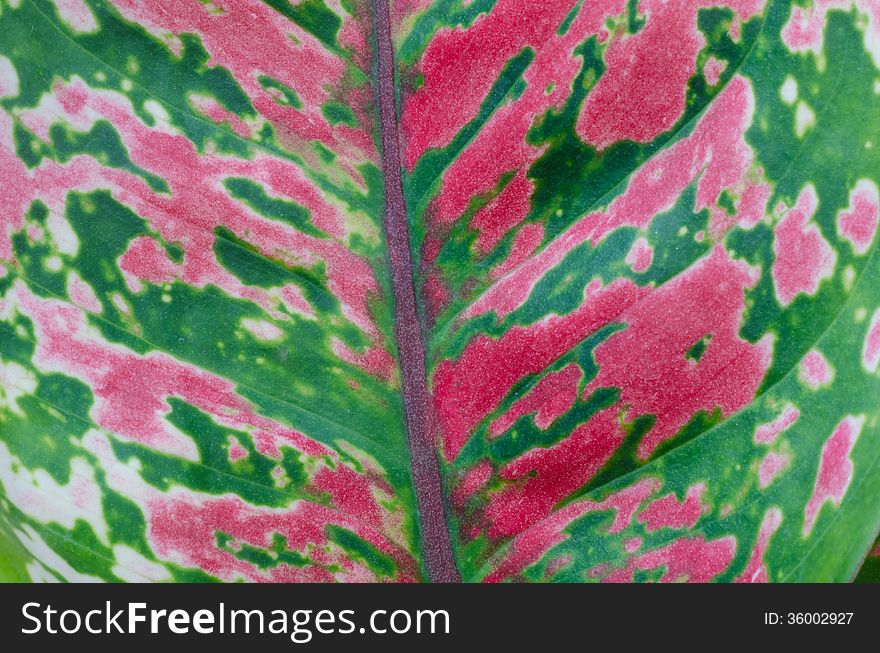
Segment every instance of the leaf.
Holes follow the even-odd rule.
[[[876,253],[880,127],[880,13],[871,1],[797,3],[755,0],[454,1],[223,0],[176,2],[7,0],[0,5],[0,400],[0,575],[13,580],[492,581],[846,581],[854,576],[880,529],[880,376],[880,259]]]

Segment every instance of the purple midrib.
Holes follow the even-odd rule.
[[[422,551],[430,579],[435,582],[456,582],[460,580],[454,559],[444,505],[442,483],[436,449],[431,438],[424,345],[417,307],[406,210],[401,177],[400,146],[395,98],[394,58],[390,27],[388,0],[375,0],[374,5],[377,46],[378,90],[381,129],[382,163],[385,185],[384,231],[386,235],[395,305],[395,334],[402,377],[402,391],[413,481],[415,489],[421,531]]]

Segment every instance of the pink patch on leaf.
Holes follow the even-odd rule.
[[[94,16],[83,0],[52,0],[58,13],[60,19],[76,31],[81,32],[91,32],[98,29],[98,24]]]
[[[727,62],[716,58],[714,56],[710,56],[704,64],[703,73],[707,83],[711,86],[717,85],[720,80],[721,75],[727,66]]]
[[[696,73],[696,57],[706,42],[696,23],[698,8],[721,4],[734,7],[740,17],[747,18],[762,10],[764,0],[724,3],[707,1],[666,2],[662,0],[641,0],[638,11],[647,15],[647,22],[637,33],[612,40],[605,55],[606,70],[588,96],[576,126],[577,133],[588,143],[601,150],[623,139],[646,144],[674,126],[684,113],[688,80]]]
[[[492,471],[492,466],[490,462],[485,460],[478,463],[473,467],[467,471],[451,493],[451,501],[455,506],[460,508],[464,506],[470,497],[479,491],[487,484],[491,477]]]
[[[706,489],[706,483],[698,483],[688,487],[684,501],[679,501],[673,493],[652,501],[638,516],[638,521],[644,523],[647,533],[663,528],[680,529],[693,527],[697,522],[704,509],[702,502],[702,497]]]
[[[877,309],[872,316],[863,348],[862,356],[862,360],[864,368],[871,373],[876,372],[880,363],[880,309]]]
[[[515,234],[508,256],[493,269],[490,276],[494,279],[502,277],[524,262],[538,247],[544,239],[544,225],[539,223],[525,225]]]
[[[576,363],[571,363],[561,370],[547,374],[523,397],[515,402],[508,411],[494,420],[490,426],[489,437],[494,438],[506,431],[522,416],[535,413],[534,422],[538,428],[545,430],[557,419],[570,409],[577,398],[578,385],[583,373]]]
[[[458,219],[473,198],[496,190],[504,175],[514,175],[498,196],[473,217],[470,226],[478,231],[476,250],[483,256],[528,215],[534,186],[525,171],[544,151],[528,142],[527,134],[540,117],[561,106],[568,96],[581,65],[574,51],[587,37],[600,31],[606,18],[624,11],[624,0],[606,0],[584,4],[564,34],[556,30],[575,3],[569,1],[537,3],[520,0],[501,0],[466,28],[441,29],[434,37],[417,66],[425,75],[425,83],[404,101],[402,125],[406,163],[410,168],[428,148],[447,145],[468,121],[475,116],[490,89],[512,57],[530,47],[535,57],[523,72],[524,88],[522,94],[501,103],[443,173],[441,189],[432,206],[435,219],[444,224]]]
[[[541,558],[546,552],[569,537],[566,530],[572,522],[585,515],[596,512],[612,510],[616,513],[608,532],[615,533],[622,531],[631,523],[633,516],[638,509],[662,484],[654,478],[643,479],[628,487],[611,494],[602,501],[583,500],[567,505],[518,535],[511,543],[491,573],[485,577],[484,582],[500,582],[518,575]]]
[[[745,570],[734,582],[739,583],[765,583],[769,581],[767,570],[763,559],[771,538],[778,529],[782,521],[782,513],[779,508],[773,507],[766,512],[759,528],[758,537],[751,554],[749,562]]]
[[[229,461],[234,463],[247,457],[249,452],[240,444],[236,438],[229,435],[227,452]]]
[[[598,243],[607,235],[622,226],[631,226],[641,229],[647,228],[655,216],[672,208],[679,197],[690,184],[697,180],[696,210],[713,207],[723,189],[742,190],[743,194],[755,193],[745,179],[753,160],[753,155],[743,136],[751,121],[754,110],[754,99],[748,81],[736,75],[711,104],[691,135],[657,154],[634,173],[625,192],[610,203],[608,210],[590,213],[554,239],[544,248],[503,277],[462,313],[462,318],[467,319],[494,311],[500,320],[525,303],[534,285],[551,269],[560,263],[570,251],[585,242]],[[741,198],[740,203],[750,216],[764,210],[760,192],[755,195]]]
[[[759,488],[763,490],[769,487],[776,479],[790,464],[790,456],[783,452],[770,452],[765,455],[760,464],[758,470]]]
[[[71,301],[81,308],[95,314],[99,314],[103,311],[103,307],[91,286],[86,282],[75,272],[71,271],[68,275],[67,280],[67,293]]]
[[[653,249],[649,243],[645,238],[641,237],[635,240],[624,261],[631,267],[632,271],[638,273],[646,271],[651,265],[653,258]]]
[[[755,345],[747,342],[738,335],[744,307],[744,291],[756,283],[754,272],[745,262],[732,260],[724,248],[716,247],[711,254],[622,312],[618,320],[629,325],[596,348],[595,357],[600,372],[587,388],[620,387],[620,404],[627,407],[626,419],[631,421],[642,415],[654,415],[655,423],[639,444],[638,455],[644,460],[663,442],[675,436],[699,410],[710,412],[719,406],[727,416],[751,401],[770,364],[771,340],[764,338]],[[709,341],[697,363],[687,357],[688,349],[708,335]]]
[[[737,206],[737,211],[736,218],[737,224],[743,228],[748,229],[754,226],[764,218],[767,203],[771,193],[771,188],[768,184],[760,183],[753,183],[747,185],[741,196]]]
[[[500,491],[491,495],[484,513],[489,522],[488,536],[492,539],[500,539],[519,533],[550,514],[560,501],[587,483],[610,458],[623,440],[625,434],[620,426],[615,406],[601,411],[586,422],[578,426],[560,442],[548,448],[532,448],[502,467],[499,477],[508,484]]]
[[[680,538],[662,547],[629,559],[625,567],[614,571],[603,577],[603,582],[619,583],[635,581],[635,571],[650,571],[660,569],[664,571],[659,581],[664,583],[675,582],[706,583],[712,580],[728,568],[733,560],[736,549],[736,538],[730,536],[708,541],[703,536],[691,538]]]
[[[418,159],[429,149],[446,146],[467,122],[476,115],[483,100],[509,60],[527,46],[537,49],[549,39],[574,4],[574,0],[549,3],[522,2],[518,0],[501,0],[488,13],[481,15],[467,28],[441,29],[431,40],[416,68],[425,79],[417,91],[404,100],[402,112],[402,134],[405,145],[404,165],[411,170]]]
[[[803,533],[805,537],[811,533],[821,508],[827,502],[839,507],[852,479],[854,467],[850,455],[860,434],[865,421],[865,416],[847,416],[837,426],[832,434],[822,447],[816,480],[812,494],[805,507]]]
[[[855,252],[860,255],[865,254],[873,241],[878,226],[878,208],[879,202],[877,185],[871,181],[863,179],[857,183],[855,188],[850,194],[850,203],[847,209],[838,214],[837,221],[837,230],[839,235],[850,242]]]
[[[470,341],[456,361],[444,360],[437,367],[433,376],[434,402],[442,430],[444,456],[452,461],[471,436],[473,428],[500,403],[516,382],[529,374],[537,374],[589,335],[612,321],[624,307],[636,301],[644,292],[627,280],[619,280],[604,288],[596,280],[585,289],[583,305],[569,314],[561,316],[552,315],[532,325],[512,327],[498,338],[480,334]]]
[[[624,551],[631,554],[640,549],[643,543],[643,538],[639,537],[635,537],[627,540],[624,544]]]
[[[771,422],[759,425],[755,431],[754,440],[756,444],[772,444],[782,432],[786,430],[794,424],[800,418],[800,411],[791,404],[787,404],[783,409],[781,414]]]
[[[798,373],[799,379],[809,387],[814,390],[826,385],[832,381],[834,373],[826,358],[818,350],[814,349],[806,354],[800,363]]]
[[[251,134],[251,129],[239,116],[225,108],[212,98],[195,96],[190,98],[190,104],[200,113],[204,115],[217,124],[228,124],[232,130],[239,136],[243,138],[248,138]]]
[[[772,275],[777,297],[783,306],[787,306],[800,294],[815,295],[822,280],[832,277],[837,258],[837,254],[822,235],[817,225],[810,222],[816,210],[818,201],[815,189],[810,183],[800,194],[794,207],[790,209],[776,227],[773,248],[775,259],[772,265]]]

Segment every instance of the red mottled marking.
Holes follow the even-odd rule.
[[[610,510],[615,511],[615,518],[609,529],[610,533],[620,532],[630,524],[634,514],[647,498],[659,489],[661,484],[657,479],[647,478],[610,495],[600,502],[589,500],[582,500],[568,505],[533,525],[515,538],[496,565],[493,571],[485,577],[484,582],[500,582],[518,575],[541,558],[546,552],[569,537],[566,530],[571,523],[583,516],[591,513]]]
[[[880,363],[880,309],[877,309],[872,316],[863,348],[862,359],[864,368],[872,373],[876,372]]]
[[[369,582],[375,580],[374,573],[328,542],[325,530],[328,525],[334,524],[353,531],[385,553],[402,560],[402,552],[376,532],[346,513],[313,503],[302,501],[282,509],[273,510],[249,505],[237,496],[207,497],[179,490],[149,501],[146,506],[148,521],[148,541],[158,556],[186,567],[198,568],[225,581],[243,579],[259,582],[331,582],[335,580],[350,582]],[[276,533],[286,537],[288,550],[301,552],[313,562],[302,568],[286,564],[263,570],[217,547],[216,539],[218,532],[233,536],[235,545],[247,544],[264,550],[271,545],[271,536]],[[413,581],[411,565],[408,573],[404,568],[396,581]]]
[[[527,46],[537,50],[545,43],[575,4],[575,0],[547,3],[524,2],[520,0],[499,0],[489,13],[480,15],[469,28],[442,29],[434,35],[415,69],[425,78],[416,92],[404,99],[401,123],[404,146],[403,157],[405,166],[411,170],[419,158],[429,149],[447,145],[467,122],[477,115],[480,105],[508,61]],[[571,60],[566,67],[577,70],[577,63]]]
[[[545,571],[545,579],[550,580],[557,574],[570,565],[573,561],[573,556],[570,554],[566,554],[555,558],[547,564]]]
[[[698,410],[709,412],[720,406],[723,415],[729,415],[748,403],[753,397],[770,364],[772,341],[768,336],[753,345],[738,336],[744,308],[744,291],[756,284],[756,274],[745,262],[732,260],[726,250],[718,245],[709,255],[623,312],[618,319],[628,325],[626,329],[616,333],[596,348],[595,358],[600,370],[586,392],[602,387],[620,387],[621,405],[626,407],[626,419],[630,421],[641,415],[655,415],[655,424],[639,444],[638,455],[645,460],[660,444],[679,432]],[[686,357],[688,349],[707,335],[710,339],[698,362]]]
[[[783,42],[794,52],[810,52],[817,56],[821,55],[828,13],[834,9],[846,11],[854,7],[869,18],[864,22],[864,40],[866,49],[872,56],[876,64],[880,66],[880,50],[876,45],[880,36],[880,3],[874,0],[815,0],[810,7],[804,8],[794,5],[788,23],[784,26],[781,34]]]
[[[33,362],[42,369],[71,375],[89,384],[96,399],[91,414],[96,423],[122,437],[143,443],[160,451],[197,460],[197,453],[191,440],[162,419],[172,410],[165,399],[170,396],[179,397],[214,417],[218,422],[233,427],[247,427],[270,436],[273,442],[283,443],[314,457],[333,455],[331,450],[296,431],[255,414],[249,404],[237,395],[231,382],[180,362],[164,353],[155,353],[139,356],[124,348],[102,341],[86,329],[87,322],[81,310],[69,304],[36,296],[21,282],[15,283],[12,297],[18,309],[32,320],[38,338]]]
[[[868,14],[870,18],[865,36],[866,42],[875,42],[880,28],[880,4],[873,0],[813,0],[812,6],[805,8],[797,5],[793,6],[789,20],[783,28],[781,35],[783,42],[792,52],[811,52],[816,55],[821,54],[828,13],[833,9],[848,10],[854,5],[863,13]]]
[[[729,26],[728,32],[731,38],[735,42],[739,42],[741,37],[741,22],[738,17],[734,17]]]
[[[800,380],[813,390],[817,389],[831,382],[833,378],[833,371],[826,359],[818,350],[813,349],[806,354],[800,363],[798,372]]]
[[[737,209],[736,220],[737,224],[743,228],[748,229],[754,226],[764,218],[767,203],[771,194],[772,190],[768,184],[762,183],[752,183],[747,184],[737,205]]]
[[[710,86],[714,86],[718,84],[721,75],[727,66],[727,62],[716,58],[714,56],[710,56],[704,64],[703,73],[705,79]]]
[[[429,272],[423,287],[423,295],[427,305],[427,313],[432,319],[442,311],[449,301],[449,293],[448,289],[444,283],[438,270],[433,269]]]
[[[563,316],[552,315],[534,325],[513,327],[497,339],[482,335],[476,336],[467,346],[457,361],[443,360],[433,372],[433,398],[442,431],[444,453],[447,460],[453,460],[471,435],[472,429],[493,410],[497,407],[516,382],[528,374],[537,374],[587,336],[616,318],[622,308],[634,302],[645,293],[628,280],[619,280],[604,288],[598,281],[593,282],[584,290],[584,304],[571,313]]]
[[[736,538],[730,536],[708,541],[701,536],[691,538],[680,538],[660,548],[630,558],[625,567],[611,572],[603,578],[603,582],[634,582],[635,571],[647,571],[665,568],[665,572],[659,580],[664,583],[677,582],[705,583],[711,581],[729,567],[734,557],[736,549]]]
[[[827,501],[839,508],[851,481],[854,467],[850,455],[860,434],[865,421],[865,416],[847,416],[837,426],[832,434],[822,447],[816,479],[812,494],[805,507],[803,533],[805,537],[811,533],[821,508]]]
[[[176,2],[172,12],[163,0],[113,0],[114,4],[124,17],[142,25],[152,34],[196,34],[209,54],[208,65],[225,67],[245,91],[260,114],[275,125],[280,137],[294,144],[317,140],[336,152],[342,153],[341,162],[377,161],[377,153],[371,134],[371,122],[358,89],[348,97],[362,127],[354,128],[344,125],[330,125],[320,112],[320,107],[333,98],[328,89],[345,88],[346,66],[344,59],[326,49],[316,38],[265,4],[230,0],[215,0],[211,5],[223,11],[211,13],[211,6],[195,0]],[[269,75],[297,92],[304,105],[302,111],[278,104],[270,92],[263,89],[258,80],[260,74]],[[364,20],[356,21],[342,12],[349,45],[366,44],[365,36],[370,28]],[[358,179],[353,166],[347,171]],[[360,38],[353,38],[356,31],[364,32]]]
[[[759,487],[763,490],[770,486],[781,473],[790,465],[791,459],[789,454],[782,452],[768,452],[761,462],[758,471]]]
[[[135,238],[130,242],[126,251],[119,259],[119,267],[128,277],[147,281],[155,285],[160,285],[173,281],[176,275],[177,267],[171,260],[163,247],[153,238],[142,236]]]
[[[582,220],[555,239],[545,248],[501,278],[462,313],[462,319],[466,320],[494,311],[499,322],[525,303],[533,288],[547,272],[560,263],[569,251],[584,242],[591,232],[592,226]]]
[[[641,237],[635,240],[624,261],[631,267],[634,272],[638,273],[646,271],[651,265],[653,258],[653,249],[645,238]]]
[[[476,213],[470,223],[471,228],[478,230],[479,234],[475,243],[476,252],[480,255],[486,255],[493,249],[504,234],[517,224],[528,214],[530,207],[530,198],[533,188],[532,182],[527,179],[525,171],[521,169],[515,176],[490,203]],[[487,165],[468,169],[467,179],[475,179],[475,171],[491,170]],[[461,165],[456,162],[453,167]]]
[[[693,527],[699,519],[704,509],[702,497],[706,489],[706,484],[702,482],[691,485],[687,490],[684,500],[680,502],[673,492],[651,502],[639,515],[637,520],[645,524],[646,531],[650,533],[663,528],[680,529]]]
[[[13,122],[11,117],[0,110],[0,176],[4,181],[3,190],[0,194],[0,260],[11,261],[13,257],[12,234],[24,226],[24,216],[34,194],[33,181],[27,168],[15,153],[15,144],[13,136]]]
[[[485,460],[478,463],[464,474],[462,478],[455,487],[451,494],[452,504],[459,508],[463,507],[467,502],[469,498],[479,491],[487,484],[491,477],[492,473],[492,464]]]
[[[92,313],[98,314],[103,311],[102,305],[95,294],[91,286],[87,283],[75,272],[71,271],[68,275],[67,280],[67,293],[71,301],[81,308]]]
[[[388,351],[378,348],[370,348],[363,352],[357,352],[336,337],[331,337],[331,350],[341,359],[352,365],[360,368],[379,379],[390,382],[396,376],[396,361]]]
[[[794,207],[790,209],[776,227],[773,248],[775,259],[772,265],[772,275],[777,297],[783,306],[787,306],[800,294],[815,295],[822,280],[832,277],[837,256],[835,250],[828,244],[815,223],[810,222],[816,210],[818,201],[815,189],[810,183],[801,192]]]
[[[735,76],[716,98],[689,137],[662,151],[635,172],[626,191],[612,202],[607,211],[590,213],[556,238],[546,247],[499,280],[463,313],[462,318],[467,319],[494,311],[500,320],[525,302],[535,284],[573,249],[586,241],[597,243],[609,233],[622,226],[632,226],[642,229],[647,228],[655,216],[670,209],[684,190],[697,178],[696,210],[713,207],[722,190],[729,189],[751,194],[740,200],[744,212],[751,216],[764,206],[745,178],[753,160],[752,152],[742,135],[751,122],[754,106],[751,88],[744,78]]]
[[[92,90],[77,78],[68,84],[57,84],[54,93],[63,97],[72,93],[78,100],[65,103],[77,112],[64,115],[86,129],[101,115],[114,123],[134,163],[164,178],[170,186],[171,194],[156,194],[138,177],[122,170],[106,168],[90,157],[77,156],[64,166],[46,160],[32,173],[8,163],[17,193],[10,198],[22,213],[30,197],[40,197],[51,209],[62,215],[68,190],[109,189],[117,200],[133,208],[164,240],[180,244],[185,251],[182,263],[172,263],[165,254],[137,240],[124,262],[129,287],[137,288],[136,279],[179,279],[194,287],[216,286],[232,296],[250,300],[279,320],[287,317],[276,308],[281,301],[289,310],[312,315],[311,309],[304,311],[299,290],[290,286],[269,290],[245,285],[219,264],[213,253],[215,226],[226,227],[258,248],[264,255],[295,265],[311,266],[321,262],[326,263],[329,290],[340,300],[342,313],[374,342],[351,361],[386,379],[384,338],[375,322],[370,304],[380,290],[369,262],[352,253],[344,239],[347,228],[339,209],[325,200],[316,186],[293,164],[259,153],[251,161],[216,155],[200,155],[191,141],[161,128],[149,129],[132,114],[130,105],[113,92]],[[261,183],[277,196],[295,201],[309,210],[315,226],[341,238],[321,238],[307,235],[281,223],[263,218],[226,194],[219,182],[230,176],[246,177]],[[26,125],[40,111],[22,111],[22,120]],[[0,256],[10,245],[0,242]],[[20,213],[10,217],[20,223]]]
[[[599,412],[586,422],[578,426],[560,442],[548,448],[532,448],[501,468],[499,478],[507,483],[503,489],[491,495],[484,513],[488,523],[488,536],[493,539],[500,539],[517,534],[549,515],[560,501],[588,482],[611,457],[626,436],[617,417],[618,409],[614,407]]]
[[[595,355],[600,371],[584,394],[600,387],[620,387],[621,403],[596,415],[554,447],[530,450],[501,469],[500,478],[509,485],[491,497],[486,511],[491,538],[519,532],[544,516],[560,500],[585,483],[608,460],[624,436],[617,416],[625,406],[627,421],[646,414],[655,415],[655,423],[638,447],[639,456],[646,457],[662,442],[674,436],[699,410],[710,412],[718,407],[726,416],[750,402],[770,363],[771,341],[769,337],[752,346],[738,335],[744,307],[744,290],[755,286],[755,273],[747,264],[732,260],[724,249],[716,246],[713,252],[676,278],[656,290],[629,288],[616,303],[617,311],[603,318],[605,308],[588,310],[614,286],[599,293],[598,281],[587,286],[585,306],[562,319],[554,316],[529,328],[515,327],[496,340],[480,335],[472,341],[457,362],[443,361],[434,375],[435,402],[443,429],[446,458],[453,458],[471,435],[473,428],[496,407],[517,380],[546,366],[531,365],[538,360],[552,361],[571,346],[569,334],[579,334],[573,341],[578,342],[604,322],[621,321],[629,326],[597,347]],[[711,338],[698,363],[686,357],[687,351],[706,335]],[[527,346],[522,334],[533,334]]]
[[[234,463],[247,457],[249,452],[239,443],[237,439],[229,435],[227,452],[229,461]]]
[[[438,48],[449,38],[448,49],[442,56],[455,62],[458,79],[474,76],[483,81],[463,101],[460,83],[452,84],[445,80],[441,98],[425,99],[430,90],[427,82],[411,97],[414,111],[420,102],[443,100],[442,111],[408,115],[406,101],[403,119],[405,143],[415,156],[427,145],[421,141],[439,124],[437,114],[449,119],[448,131],[439,137],[442,144],[447,143],[476,112],[485,95],[507,61],[527,44],[533,48],[536,56],[524,73],[526,87],[521,96],[496,109],[479,132],[443,174],[441,190],[435,202],[433,215],[443,224],[457,219],[474,196],[494,190],[503,174],[516,171],[514,177],[494,200],[474,216],[469,226],[480,231],[475,246],[478,254],[489,252],[507,232],[522,221],[529,212],[533,185],[524,172],[543,152],[527,142],[527,133],[537,119],[551,109],[560,107],[569,95],[581,63],[573,50],[589,36],[602,32],[606,18],[622,12],[626,4],[621,0],[604,0],[584,4],[565,34],[557,34],[554,29],[563,20],[573,2],[529,3],[519,0],[503,0],[467,30],[443,31],[432,41],[420,65],[426,65],[436,43]],[[503,48],[487,47],[483,39],[487,33],[506,44]],[[510,20],[532,20],[528,27],[511,33]],[[408,117],[416,125],[412,131],[407,131]],[[472,56],[466,48],[473,48],[478,51]]]
[[[878,212],[880,205],[877,185],[869,180],[861,179],[857,184],[855,188],[850,194],[850,200],[849,207],[837,215],[837,231],[840,236],[848,240],[857,254],[861,255],[866,253],[874,239],[878,224]]]
[[[216,123],[221,124],[227,123],[233,131],[243,138],[248,138],[251,134],[251,128],[238,116],[225,108],[212,98],[198,97],[199,96],[190,98],[190,105],[200,113],[202,113]]]
[[[491,271],[491,279],[497,279],[502,277],[525,261],[536,250],[543,240],[544,236],[544,226],[540,223],[526,224],[516,232],[508,256]]]
[[[28,223],[26,226],[25,231],[30,241],[34,243],[42,243],[46,241],[46,236],[45,231],[42,226],[34,223]]]
[[[513,426],[520,417],[534,413],[534,424],[544,431],[557,419],[570,409],[577,398],[578,386],[583,373],[576,363],[571,363],[563,369],[546,375],[523,397],[515,402],[508,411],[494,420],[489,428],[489,439],[497,437]]]
[[[739,583],[769,583],[769,576],[764,561],[764,557],[771,538],[779,528],[783,517],[781,510],[774,506],[766,512],[759,528],[757,539],[751,554],[749,562],[745,570],[734,582]]]
[[[384,484],[370,485],[368,476],[360,476],[359,484],[342,487],[355,472],[335,459],[335,470],[320,464],[317,473],[332,476],[343,470],[337,489],[334,484],[312,479],[318,493],[328,489],[332,503],[295,500],[284,508],[270,508],[250,505],[238,497],[208,495],[178,487],[164,492],[142,480],[135,468],[116,459],[107,436],[93,429],[83,437],[83,446],[98,458],[110,488],[135,502],[143,511],[148,524],[147,535],[149,544],[159,557],[185,567],[195,567],[226,581],[240,580],[286,582],[375,581],[373,573],[327,540],[326,525],[335,524],[352,531],[395,560],[399,569],[395,581],[412,581],[417,577],[414,561],[405,549],[398,519],[381,506],[389,497]],[[263,570],[217,547],[216,536],[221,532],[233,537],[232,548],[246,543],[257,548],[269,548],[272,534],[277,533],[286,537],[288,550],[299,552],[312,560],[311,564],[301,568],[284,564],[268,570]],[[363,501],[374,501],[370,509],[363,511]],[[351,497],[340,503],[341,494],[347,492]]]
[[[654,216],[671,208],[681,194],[694,180],[698,179],[695,209],[714,208],[720,193],[727,188],[739,195],[748,188],[747,175],[755,156],[743,136],[751,122],[754,111],[753,93],[748,81],[736,75],[710,105],[690,136],[677,142],[651,159],[634,174],[625,193],[613,201],[606,214],[590,215],[597,223],[591,241],[596,242],[619,226],[629,225],[644,229],[649,226]]]
[[[800,412],[796,407],[789,403],[783,409],[780,415],[775,419],[768,423],[758,425],[755,431],[754,440],[756,444],[772,444],[778,438],[779,434],[791,427],[800,418]]]
[[[667,2],[663,0],[639,0],[639,12],[648,16],[643,28],[634,34],[612,39],[605,56],[606,71],[588,96],[576,127],[578,134],[587,142],[601,150],[621,140],[647,143],[676,124],[684,113],[688,80],[696,73],[696,56],[706,42],[696,23],[698,8],[714,6],[730,6],[745,20],[763,10],[764,0],[750,0],[727,2],[685,0],[681,2]],[[668,47],[669,42],[674,42],[676,47]]]
[[[643,538],[639,537],[635,537],[627,540],[624,544],[624,548],[625,552],[631,554],[635,552],[640,549],[643,543]]]

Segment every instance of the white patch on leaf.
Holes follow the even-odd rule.
[[[21,397],[31,395],[35,392],[38,384],[36,376],[29,370],[14,362],[5,363],[0,359],[0,408],[5,408],[14,414],[24,418],[24,414],[17,402]]]
[[[265,320],[260,320],[248,318],[243,318],[240,323],[242,327],[250,333],[257,339],[263,341],[276,341],[281,339],[283,335],[283,331],[275,325]]]
[[[112,550],[117,563],[112,569],[112,573],[120,579],[127,582],[142,582],[147,581],[158,582],[170,579],[170,573],[166,567],[148,559],[138,552],[124,545],[115,545]]]
[[[11,97],[16,97],[19,93],[19,79],[15,67],[7,57],[0,55],[0,98]]]
[[[796,80],[792,76],[787,76],[783,84],[780,89],[780,97],[785,104],[790,106],[793,105],[797,98],[798,89]]]
[[[52,0],[62,21],[74,31],[80,33],[92,33],[97,31],[99,27],[98,23],[88,6],[81,0]]]
[[[45,222],[47,229],[55,246],[60,253],[72,257],[77,256],[80,245],[78,237],[64,217],[55,212],[51,212]]]
[[[815,114],[811,108],[803,101],[798,102],[795,114],[795,131],[798,138],[803,138],[807,131],[815,125]]]
[[[4,443],[0,442],[0,481],[7,499],[20,510],[35,520],[44,524],[55,523],[71,531],[78,520],[89,524],[99,540],[108,543],[108,529],[102,509],[102,490],[96,482],[93,467],[79,456],[71,461],[69,482],[62,486],[44,469],[31,470],[24,466],[18,458],[13,456]],[[35,444],[39,442],[39,433],[34,433]]]

